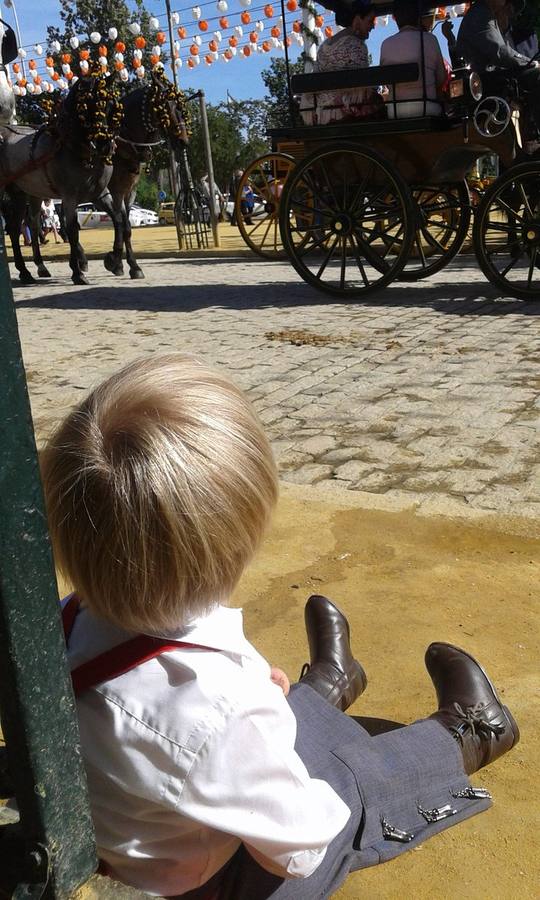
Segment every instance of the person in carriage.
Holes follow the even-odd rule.
[[[314,70],[321,73],[347,69],[367,68],[371,64],[366,42],[375,24],[376,11],[374,5],[366,0],[353,0],[352,4],[346,7],[342,6],[336,12],[336,24],[340,30],[322,43],[319,48]],[[300,110],[304,124],[317,125],[360,119],[384,117],[384,103],[381,96],[376,89],[369,87],[358,87],[345,90],[333,90],[321,92],[317,94],[304,94]]]
[[[448,78],[448,73],[439,44],[435,36],[430,33],[429,25],[433,17],[433,10],[422,5],[416,0],[396,0],[393,15],[399,30],[398,34],[390,36],[381,44],[380,65],[392,65],[418,62],[420,70],[419,78],[415,81],[396,85],[395,92],[391,88],[386,96],[388,118],[404,118],[426,116],[440,116],[443,112],[441,92]]]
[[[540,63],[515,49],[511,42],[504,36],[504,22],[508,20],[512,23],[516,15],[523,11],[525,4],[516,0],[510,4],[507,0],[476,0],[464,17],[457,38],[457,54],[467,63],[483,74],[484,78],[490,78],[490,70],[497,70],[495,78],[498,73],[515,78],[523,94],[525,137],[529,142],[536,145],[540,132]]]

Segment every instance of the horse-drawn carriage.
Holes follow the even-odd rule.
[[[271,130],[272,152],[248,166],[239,189],[249,179],[265,202],[266,214],[248,227],[238,214],[241,232],[249,245],[264,258],[288,258],[300,276],[316,288],[333,295],[359,298],[396,280],[414,281],[438,272],[457,255],[469,234],[473,212],[466,178],[481,157],[496,155],[501,172],[474,211],[472,242],[478,264],[488,279],[507,294],[531,300],[540,296],[540,158],[526,156],[522,148],[519,117],[520,102],[518,82],[496,72],[476,73],[465,67],[452,71],[443,116],[423,115],[416,117],[347,121],[322,125],[292,125]],[[290,80],[291,93],[302,96],[346,88],[389,85],[395,98],[397,85],[417,80],[424,65],[423,57],[419,63],[299,75]],[[381,12],[391,11],[393,3],[380,1]],[[428,102],[424,92],[424,111]]]

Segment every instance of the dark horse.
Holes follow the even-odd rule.
[[[87,266],[83,250],[79,243],[79,229],[76,207],[81,202],[92,201],[106,210],[114,221],[115,233],[122,237],[122,218],[116,214],[108,187],[112,174],[112,156],[115,138],[120,129],[121,105],[116,96],[112,77],[100,75],[80,77],[47,123],[37,130],[6,125],[0,127],[0,184],[5,194],[2,207],[13,249],[15,264],[22,282],[34,281],[22,257],[19,244],[21,224],[28,204],[33,253],[40,277],[50,277],[42,258],[39,243],[39,220],[42,201],[52,197],[62,199],[69,244],[72,279],[75,284],[88,284],[84,272]]]
[[[116,230],[113,249],[104,259],[104,266],[115,275],[123,274],[122,256],[124,242],[131,278],[136,279],[145,277],[134,256],[131,241],[132,232],[129,215],[143,166],[148,162],[154,148],[168,141],[178,159],[186,164],[185,151],[188,140],[188,113],[184,97],[166,78],[160,70],[153,73],[150,84],[133,90],[122,99],[123,115],[122,124],[113,159],[113,174],[109,183],[115,215],[121,215],[123,235]]]

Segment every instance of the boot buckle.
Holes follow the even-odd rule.
[[[403,830],[396,827],[387,822],[385,817],[381,818],[381,822],[383,837],[387,840],[396,841],[404,843],[409,842],[414,838],[414,833]]]
[[[487,789],[469,786],[467,788],[451,792],[452,797],[456,798],[475,799],[485,799],[492,800],[492,794]]]

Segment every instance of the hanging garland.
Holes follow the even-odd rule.
[[[153,79],[143,105],[142,114],[143,123],[148,132],[155,131],[155,122],[170,135],[180,140],[184,138],[183,124],[189,136],[191,135],[191,114],[189,106],[182,91],[175,88],[165,75],[163,68],[158,68],[153,74]],[[180,112],[181,121],[173,122],[171,115],[169,103],[174,103]]]
[[[119,132],[123,116],[123,109],[116,88],[110,85],[109,80],[103,71],[92,72],[92,76],[95,80],[95,86],[92,91],[78,92],[76,98],[76,113],[83,132],[88,142],[104,141],[109,140]],[[112,165],[112,156],[113,148],[111,140],[111,151],[104,159],[105,165]]]

